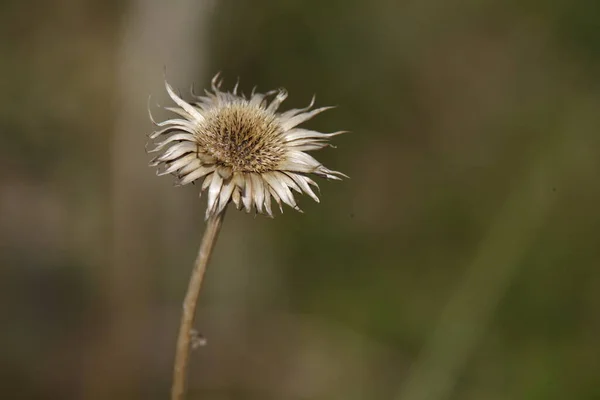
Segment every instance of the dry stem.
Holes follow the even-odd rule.
[[[171,394],[171,400],[183,400],[185,391],[190,348],[190,344],[192,337],[192,330],[197,302],[205,271],[222,223],[224,212],[209,217],[200,248],[196,259],[195,264],[189,283],[188,288],[183,305],[183,310],[177,343],[173,374],[173,382]]]

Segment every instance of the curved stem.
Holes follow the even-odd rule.
[[[204,234],[189,283],[183,306],[183,311],[181,319],[177,343],[173,374],[173,381],[171,395],[171,400],[183,400],[185,392],[186,381],[189,357],[189,353],[190,343],[192,339],[192,330],[197,302],[205,271],[221,227],[224,212],[209,217]]]

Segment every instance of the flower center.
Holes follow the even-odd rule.
[[[282,138],[282,129],[274,114],[268,112],[262,108],[250,105],[246,102],[241,102],[218,107],[205,115],[205,120],[199,128],[198,140],[207,153],[216,158],[218,164],[231,167],[234,171],[263,173],[275,169],[284,156],[284,144]]]

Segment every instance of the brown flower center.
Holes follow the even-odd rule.
[[[246,102],[231,104],[217,108],[205,115],[205,119],[199,128],[197,137],[200,145],[209,154],[216,158],[218,164],[231,167],[235,171],[263,173],[275,169],[284,156],[284,144],[282,138],[282,130],[275,116],[262,108],[251,106]]]

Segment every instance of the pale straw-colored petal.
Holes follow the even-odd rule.
[[[292,173],[287,173],[288,176],[295,181],[298,185],[303,191],[305,193],[309,195],[315,202],[320,203],[320,199],[318,197],[310,187],[309,183],[308,183],[311,179],[304,176],[298,174]]]
[[[280,197],[277,194],[275,190],[271,187],[269,187],[269,192],[271,196],[275,199],[276,203],[277,203],[281,213],[283,213],[283,208]]]
[[[329,139],[335,136],[342,135],[340,134],[348,133],[348,131],[340,131],[329,133],[323,133],[311,130],[304,129],[300,128],[295,128],[286,132],[284,135],[286,142],[290,142],[301,139]]]
[[[282,201],[294,209],[298,209],[294,198],[288,186],[281,182],[274,173],[264,173],[262,175],[265,180],[274,191],[278,194]]]
[[[288,119],[292,117],[301,113],[303,113],[309,110],[313,107],[316,97],[314,94],[308,106],[303,108],[291,109],[280,114],[280,118],[283,119]]]
[[[294,180],[284,173],[279,171],[274,171],[273,173],[279,181],[280,181],[289,187],[293,190],[294,190],[298,193],[302,193],[302,191],[299,187],[294,181]]]
[[[236,209],[240,210],[242,206],[241,199],[241,189],[237,186],[235,186],[232,195],[232,200],[234,203],[236,207]]]
[[[191,160],[177,172],[180,178],[199,168],[203,167],[201,160],[196,157],[196,154],[192,155],[194,156],[192,160]]]
[[[203,181],[201,187],[201,191],[203,191],[207,190],[211,183],[214,175],[216,174],[212,173],[207,175],[206,176]]]
[[[327,110],[335,107],[332,106],[326,106],[328,107],[323,107],[307,112],[298,115],[293,117],[281,122],[282,130],[286,131],[293,128],[298,125],[312,118],[318,114]]]
[[[245,183],[244,188],[242,194],[242,200],[246,213],[250,213],[252,209],[253,200],[252,191],[253,187],[252,186],[252,180],[250,174],[244,173],[243,175]]]
[[[266,214],[272,218],[274,217],[271,206],[271,197],[268,185],[264,184],[262,187],[263,188],[264,206]]]
[[[250,173],[251,184],[252,194],[253,201],[258,213],[263,213],[263,206],[265,203],[265,190],[262,178],[256,173]]]
[[[201,167],[196,169],[188,174],[182,177],[179,182],[181,185],[185,185],[190,183],[214,171],[214,167]]]
[[[279,89],[278,93],[275,98],[269,105],[266,110],[269,113],[275,113],[275,112],[283,101],[287,98],[288,94],[286,90],[284,89]]]
[[[187,131],[188,130],[181,128],[185,126],[181,125],[170,125],[160,130],[154,131],[148,136],[151,139],[156,139],[158,136],[167,134],[172,132],[179,131]]]
[[[218,207],[214,212],[217,214],[224,210],[231,198],[233,191],[235,187],[233,180],[229,180],[228,182],[224,182],[220,192],[219,198]]]
[[[215,210],[221,189],[222,187],[223,181],[221,177],[218,173],[214,173],[210,176],[212,176],[212,181],[208,190],[208,197],[206,215],[207,219]]]
[[[167,149],[163,155],[156,158],[156,161],[162,162],[175,160],[183,155],[191,152],[195,152],[197,149],[197,145],[194,143],[188,142],[184,142],[175,145]]]
[[[170,163],[164,171],[160,171],[160,169],[157,169],[157,176],[161,176],[174,173],[192,161],[196,158],[195,154],[189,154],[176,160]],[[158,166],[153,164],[155,163],[151,163],[151,167],[152,166]]]
[[[195,142],[195,139],[193,135],[188,133],[179,133],[171,136],[165,140],[156,144],[156,147],[153,149],[148,151],[148,153],[151,153],[156,152],[164,148],[165,146],[174,142],[182,141]]]
[[[170,85],[165,81],[165,86],[168,93],[172,100],[186,112],[198,122],[202,122],[204,120],[204,116],[196,109],[191,105],[183,100],[178,96],[175,93]]]

